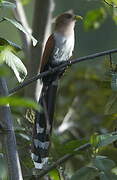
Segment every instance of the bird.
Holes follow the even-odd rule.
[[[48,162],[49,150],[51,142],[50,139],[52,131],[52,129],[54,113],[56,97],[58,86],[59,79],[60,79],[65,70],[65,68],[63,68],[58,71],[42,78],[43,86],[39,100],[39,103],[42,107],[43,108],[41,112],[36,112],[35,116],[35,120],[33,132],[32,154],[32,158],[36,169],[42,169],[46,166]],[[74,31],[75,24],[77,20],[82,19],[82,17],[74,14],[73,10],[70,10],[63,13],[56,17],[55,25],[53,33],[50,35],[46,43],[44,51],[42,56],[40,72],[45,72],[43,71],[51,70],[56,67],[70,60],[71,57],[74,49],[75,40]]]

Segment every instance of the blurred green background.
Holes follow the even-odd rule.
[[[56,160],[66,153],[64,146],[67,143],[84,138],[88,140],[91,135],[96,132],[100,134],[106,133],[114,131],[117,125],[117,98],[116,91],[112,91],[111,84],[112,74],[108,56],[105,56],[91,60],[90,60],[76,64],[69,68],[65,74],[60,81],[60,85],[57,98],[55,117],[54,128],[53,132],[51,152],[50,157],[51,155],[52,160]],[[74,51],[73,58],[77,58],[83,56],[110,49],[116,48],[117,41],[116,38],[117,27],[116,22],[113,21],[113,12],[116,10],[107,5],[101,0],[55,0],[55,8],[54,12],[53,17],[61,13],[70,9],[74,10],[76,14],[83,16],[84,20],[77,23],[75,29],[76,42]],[[30,156],[30,149],[31,137],[33,122],[30,120],[25,118],[23,112],[22,108],[12,108],[12,112],[14,115],[14,124],[16,129],[24,129],[24,132],[20,133],[20,131],[16,134],[17,138],[19,151],[21,159],[23,172],[25,174],[30,174],[30,169],[33,168],[32,162]],[[65,173],[69,176],[74,173],[74,171],[80,168],[90,164],[91,152],[88,151],[87,153],[77,155],[69,161],[63,169],[65,168]],[[87,31],[84,27],[84,22],[86,21],[90,22],[91,19],[86,19],[88,12],[94,10],[100,8],[104,8],[105,12],[103,22],[101,24],[101,20],[97,18],[96,21],[100,24],[98,29],[91,28]],[[13,26],[4,22],[0,24],[0,36],[15,42],[22,46],[22,44],[19,33]],[[114,161],[117,162],[116,149],[112,144],[108,146],[103,148],[99,153],[107,156]],[[34,6],[34,0],[29,0],[24,6],[26,13],[30,26],[32,26]],[[16,84],[16,80],[13,74],[7,79],[9,88],[13,88]],[[0,13],[0,16],[14,17],[9,8],[7,11],[3,9]],[[112,55],[112,60],[115,66],[117,62],[117,54]],[[24,57],[22,52],[20,55],[24,62],[29,60]],[[60,126],[63,121],[64,118],[64,130]],[[71,148],[77,146],[77,142],[76,144],[72,143],[75,145],[71,145]],[[70,117],[66,117],[66,114]],[[65,122],[65,116],[67,120]]]

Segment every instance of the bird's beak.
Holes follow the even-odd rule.
[[[83,17],[78,15],[75,15],[74,18],[74,20],[83,20]]]

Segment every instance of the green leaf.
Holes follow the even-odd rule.
[[[90,141],[91,145],[96,148],[99,142],[99,135],[96,133],[95,133],[91,136]]]
[[[96,29],[98,29],[101,25],[106,17],[106,13],[104,8],[100,8],[95,10],[89,11],[86,15],[86,16],[84,20],[84,26],[85,30]]]
[[[0,52],[4,50],[5,46],[0,46]]]
[[[1,1],[0,3],[0,7],[11,8],[16,8],[16,5],[13,3],[6,1]]]
[[[36,46],[37,42],[37,41],[31,34],[31,33],[26,30],[25,27],[22,26],[18,21],[4,17],[3,19],[11,23],[12,24],[18,29],[24,33],[31,38],[32,41],[34,46]]]
[[[9,69],[7,67],[1,66],[0,67],[0,76],[3,77],[8,76],[10,73]]]
[[[75,150],[75,149],[80,147],[82,145],[86,144],[88,141],[84,139],[80,140],[73,140],[69,142],[64,145],[62,145],[62,149],[61,149],[63,153],[64,151],[64,154],[71,153],[79,153],[79,150],[78,152],[73,150]]]
[[[100,180],[117,180],[117,176],[116,175],[111,173],[112,172],[102,172],[99,174]]]
[[[49,174],[52,179],[57,180],[62,180],[60,178],[59,171],[56,169],[55,169],[51,171],[50,170]]]
[[[26,5],[30,3],[32,1],[30,0],[20,0],[24,6],[25,5]]]
[[[111,5],[113,5],[113,7],[116,7],[117,5],[117,0],[106,0],[104,1]]]
[[[103,135],[99,135],[98,138],[99,136],[99,142],[97,146],[99,147],[97,148],[101,147],[106,146],[112,143],[117,140],[117,135],[107,134]]]
[[[0,51],[4,49],[4,47],[9,46],[13,52],[18,52],[22,50],[21,47],[13,42],[10,41],[0,37],[0,49],[1,47]]]
[[[80,169],[81,170],[76,171],[74,175],[72,176],[70,180],[94,180],[94,179],[98,174],[98,172],[96,168],[90,167],[84,167]]]
[[[11,52],[9,48],[5,48],[5,50],[3,50],[0,54],[0,63],[6,63],[14,72],[19,82],[22,82],[25,78],[27,74],[27,71],[24,65],[20,59],[15,55]]]
[[[115,162],[109,159],[106,158],[108,157],[100,156],[96,156],[96,158],[94,160],[94,164],[96,167],[97,168],[102,171],[108,171],[115,167],[117,165],[114,163]]]
[[[38,111],[41,110],[40,106],[38,105],[39,104],[30,99],[26,98],[16,97],[17,96],[13,97],[0,97],[0,104],[1,106],[9,104],[11,106],[16,106],[25,107],[32,108]]]

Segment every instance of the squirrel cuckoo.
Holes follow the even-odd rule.
[[[43,85],[39,102],[43,108],[43,112],[36,112],[34,129],[33,134],[32,156],[32,158],[34,162],[35,168],[40,169],[42,169],[46,164],[48,160],[48,155],[50,143],[50,137],[52,129],[54,111],[55,101],[58,84],[58,80],[61,76],[65,70],[65,68],[61,69],[57,72],[53,74],[47,76],[42,79]],[[43,72],[52,68],[53,68],[70,59],[70,56],[71,58],[74,47],[74,29],[76,20],[81,19],[83,18],[74,14],[73,11],[67,11],[56,18],[55,26],[55,30],[54,31],[47,40],[41,62],[41,71],[39,72]]]

